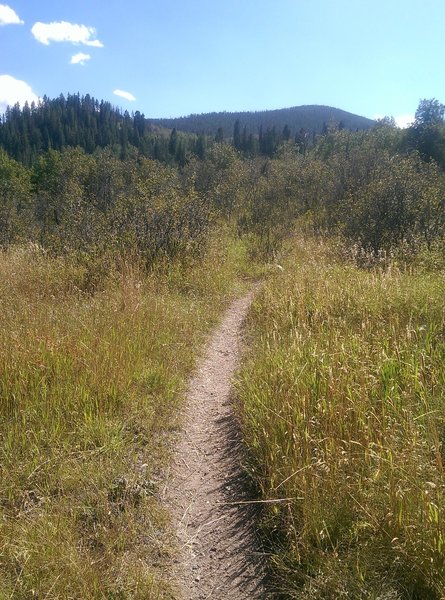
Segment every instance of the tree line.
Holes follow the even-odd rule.
[[[287,124],[279,132],[275,126],[266,128],[260,127],[258,132],[250,131],[246,124],[241,128],[240,121],[236,120],[233,132],[225,132],[221,126],[214,136],[201,133],[185,133],[177,129],[167,130],[152,124],[138,111],[130,115],[127,111],[123,112],[112,106],[109,102],[99,101],[89,95],[83,96],[77,94],[61,95],[54,100],[45,97],[37,104],[8,107],[0,123],[0,146],[6,150],[10,156],[27,166],[31,166],[39,155],[50,150],[61,150],[67,147],[79,147],[92,154],[97,148],[111,147],[116,156],[124,160],[132,153],[157,160],[165,164],[176,164],[182,167],[193,155],[202,159],[210,147],[217,143],[231,143],[238,150],[249,156],[273,156],[281,143],[291,141],[291,131]],[[315,132],[301,128],[292,139],[297,144],[306,148],[315,141]],[[321,131],[326,132],[327,127],[325,122]]]
[[[98,148],[111,147],[118,158],[125,159],[131,152],[169,164],[184,165],[193,155],[203,159],[209,147],[217,143],[230,143],[238,150],[249,156],[273,156],[282,143],[294,143],[304,151],[314,143],[317,135],[326,134],[329,126],[334,127],[334,121],[317,121],[317,117],[303,121],[309,126],[293,129],[286,123],[281,127],[270,123],[265,112],[265,122],[257,127],[249,118],[250,113],[245,113],[242,122],[236,118],[232,131],[219,126],[214,134],[200,130],[188,134],[175,126],[171,129],[166,129],[154,124],[138,111],[130,115],[127,111],[123,112],[108,102],[100,101],[89,95],[69,94],[65,97],[62,93],[58,98],[50,99],[45,96],[39,103],[25,104],[22,109],[18,104],[8,108],[0,121],[0,145],[12,157],[30,167],[39,155],[49,150],[61,150],[67,147],[80,147],[90,154]],[[339,129],[345,128],[345,121],[338,121]]]
[[[186,154],[194,153],[197,142],[196,136],[179,136],[174,155],[169,152],[169,133],[149,124],[144,115],[137,111],[131,115],[114,107],[108,102],[100,101],[89,95],[82,96],[75,94],[65,96],[61,94],[57,99],[50,99],[45,96],[38,104],[8,107],[0,123],[0,144],[12,157],[28,166],[32,165],[38,156],[50,150],[61,150],[67,147],[81,147],[88,153],[92,153],[98,148],[110,147],[119,158],[124,159],[132,152],[167,163],[172,162],[184,163]]]

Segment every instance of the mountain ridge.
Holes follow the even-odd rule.
[[[215,135],[221,127],[224,132],[224,137],[231,137],[235,123],[239,121],[241,128],[246,127],[250,133],[259,134],[261,128],[270,128],[275,127],[281,129],[287,125],[294,135],[302,129],[317,133],[322,132],[324,126],[331,124],[340,125],[347,129],[355,130],[368,129],[375,124],[374,120],[340,109],[324,105],[303,105],[285,108],[256,111],[241,111],[233,112],[225,111],[205,113],[193,113],[189,115],[171,118],[146,118],[150,123],[163,127],[193,133],[203,133],[207,135]]]

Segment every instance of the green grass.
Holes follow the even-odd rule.
[[[253,307],[249,322],[250,350],[241,371],[237,387],[241,420],[249,454],[249,469],[263,499],[289,499],[273,505],[264,517],[264,528],[274,555],[273,566],[283,597],[307,599],[367,598],[380,599],[440,599],[445,595],[445,483],[444,479],[445,439],[445,338],[444,273],[413,272],[405,273],[396,269],[365,271],[337,260],[327,247],[311,240],[293,240],[294,247],[284,264],[285,272],[269,280]]]
[[[89,272],[70,258],[51,258],[37,248],[16,248],[0,254],[0,599],[164,599],[176,597],[167,572],[172,553],[168,516],[160,498],[170,451],[171,434],[178,426],[177,408],[200,346],[226,304],[245,287],[245,276],[252,272],[244,245],[222,231],[212,239],[208,252],[193,264],[159,265],[148,275],[128,261],[101,279],[101,286],[91,293]]]

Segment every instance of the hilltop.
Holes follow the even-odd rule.
[[[250,112],[215,112],[203,114],[194,114],[176,118],[148,119],[151,124],[170,129],[176,128],[178,130],[191,133],[203,133],[207,135],[215,135],[221,127],[225,137],[232,137],[235,123],[239,121],[241,128],[246,127],[250,133],[258,134],[261,128],[265,130],[275,127],[280,132],[286,125],[290,130],[290,134],[293,136],[302,129],[312,132],[321,133],[324,127],[332,123],[351,130],[365,130],[370,128],[376,123],[372,120],[334,107],[318,105],[308,105],[281,109]]]

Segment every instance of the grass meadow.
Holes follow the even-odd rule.
[[[90,289],[91,274],[71,258],[52,258],[36,247],[11,248],[0,255],[0,599],[156,599],[176,597],[168,579],[166,566],[172,555],[169,520],[161,498],[172,433],[178,426],[177,409],[186,380],[193,367],[198,349],[228,301],[243,290],[245,275],[250,271],[244,246],[220,231],[212,240],[206,255],[190,264],[157,265],[149,275],[128,259],[102,276],[94,291]]]
[[[445,439],[445,272],[433,273],[421,266],[402,269],[393,264],[365,270],[339,258],[328,244],[308,239],[295,239],[283,265],[285,270],[268,280],[253,307],[248,324],[249,349],[237,382],[238,409],[248,450],[248,470],[263,499],[276,500],[263,515],[263,531],[271,551],[275,581],[284,598],[336,600],[346,598],[438,600],[445,597],[445,485],[444,481]]]

